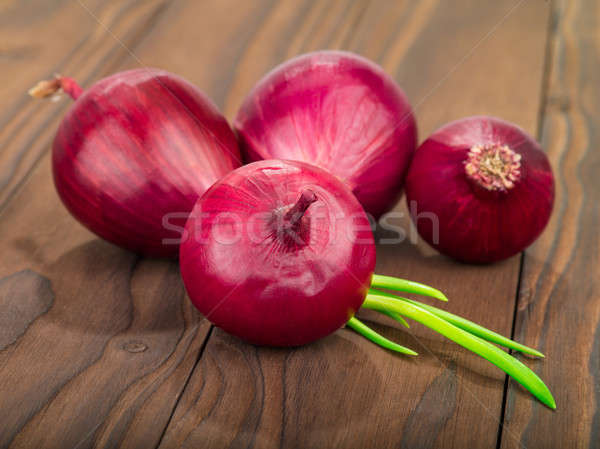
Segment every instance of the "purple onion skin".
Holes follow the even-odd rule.
[[[240,139],[242,152],[247,162],[273,158],[305,161],[326,169],[346,182],[367,212],[378,218],[398,201],[408,167],[416,146],[417,133],[415,121],[407,98],[398,85],[379,66],[353,53],[334,51],[319,51],[297,57],[275,68],[258,83],[244,101],[233,124]]]
[[[522,251],[538,237],[548,223],[552,211],[554,199],[554,180],[549,160],[536,141],[520,128],[508,122],[493,117],[475,116],[451,122],[433,133],[416,151],[406,181],[406,198],[413,220],[422,238],[442,253],[460,261],[472,263],[488,263],[508,258]],[[484,188],[467,175],[465,166],[471,147],[486,145],[506,145],[520,156],[520,177],[510,189],[490,191]],[[431,213],[435,215],[439,224],[439,240],[434,242],[434,223],[425,213]]]
[[[218,179],[240,165],[241,159],[235,136],[228,124],[211,101],[190,83],[168,72],[155,69],[138,69],[115,74],[98,82],[78,97],[62,121],[53,144],[52,162],[55,185],[61,199],[73,216],[97,235],[124,248],[149,256],[178,256],[177,240],[180,236],[189,213],[199,196]],[[173,239],[176,243],[164,243],[163,239]]]
[[[196,204],[186,226],[186,239],[180,247],[180,264],[182,276],[190,299],[205,317],[224,330],[254,344],[274,346],[295,346],[308,343],[330,334],[345,324],[361,306],[368,290],[375,265],[375,247],[368,219],[363,209],[347,187],[335,177],[320,168],[297,161],[266,160],[249,164],[229,173],[209,189]],[[307,194],[314,197],[297,223],[296,240],[282,232],[287,212]]]

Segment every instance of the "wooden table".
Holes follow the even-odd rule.
[[[162,447],[349,448],[377,447],[430,448],[600,448],[600,287],[599,283],[600,227],[600,3],[593,0],[450,1],[180,0],[112,1],[8,0],[0,3],[0,285],[0,448]],[[36,102],[26,96],[27,87],[57,71],[76,78],[85,86],[124,67],[157,66],[180,74],[205,90],[230,118],[251,86],[270,68],[289,57],[318,48],[344,48],[378,61],[405,89],[417,113],[421,140],[444,122],[471,114],[493,114],[519,124],[542,141],[554,167],[558,193],[551,223],[540,239],[522,255],[490,266],[463,266],[437,254],[418,241],[378,247],[378,272],[425,282],[443,289],[451,299],[446,308],[545,352],[545,361],[520,357],[547,382],[557,399],[558,411],[548,410],[495,367],[416,324],[408,332],[386,320],[365,315],[383,335],[419,350],[419,358],[409,359],[374,346],[346,328],[314,344],[294,350],[255,348],[221,332],[197,315],[185,295],[176,262],[144,259],[99,240],[70,217],[54,192],[49,163],[50,142],[69,101]]]

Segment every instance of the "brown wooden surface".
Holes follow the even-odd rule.
[[[414,361],[376,348],[349,330],[341,330],[321,343],[294,352],[288,359],[278,351],[254,348],[215,330],[165,433],[161,447],[198,447],[205,441],[220,446],[238,446],[255,434],[257,447],[348,447],[385,446],[493,447],[496,442],[502,404],[504,377],[495,367],[415,325],[412,335],[420,337],[423,347],[403,331],[382,327],[381,332],[418,350],[422,355]],[[366,9],[353,37],[344,46],[382,63],[387,71],[395,75],[416,106],[421,133],[425,135],[444,122],[465,115],[491,111],[523,125],[535,134],[539,107],[549,8],[543,3],[524,4],[503,22],[511,4],[484,5],[425,2],[375,2]],[[440,256],[425,257],[415,246],[407,242],[401,245],[378,247],[378,272],[431,283],[445,290],[452,302],[449,308],[508,335],[511,331],[520,258],[485,267],[459,265]],[[322,47],[335,47],[336,43],[311,39],[305,46],[282,52],[284,57]],[[507,86],[514,85],[532,100],[526,104],[506,102]],[[280,24],[265,22],[260,35],[276,35]],[[499,67],[494,58],[507,47],[514,48]],[[324,15],[306,30],[309,35],[323,28]],[[249,48],[261,47],[266,54],[268,43],[250,41]],[[257,70],[257,78],[276,62],[275,58]],[[481,96],[468,91],[470,85],[478,86]],[[481,41],[499,22],[498,28],[489,39]],[[472,427],[473,415],[478,417],[478,426]],[[453,35],[455,39],[441,39],[442,34]]]
[[[536,345],[545,353],[547,360],[536,366],[536,371],[545,379],[557,398],[558,413],[554,413],[532,405],[525,394],[511,382],[509,387],[502,448],[539,447],[600,448],[600,288],[598,261],[600,254],[600,181],[598,175],[600,164],[600,9],[599,2],[561,0],[555,4],[547,96],[543,113],[542,141],[550,156],[557,180],[557,195],[553,217],[543,236],[526,252],[517,309],[515,337],[527,344]]]
[[[9,1],[0,4],[0,171],[0,447],[191,447],[457,447],[600,447],[598,400],[599,350],[597,330],[600,312],[596,275],[598,255],[596,161],[599,42],[597,4],[593,0],[552,4],[542,0],[485,2],[467,1],[290,1],[185,0],[175,1]],[[255,348],[214,329],[198,316],[185,296],[176,262],[143,259],[101,241],[77,224],[62,207],[52,185],[48,154],[51,139],[69,101],[33,102],[23,92],[36,81],[57,71],[78,78],[84,86],[116,70],[143,65],[161,67],[184,76],[207,92],[231,119],[247,90],[270,68],[291,56],[322,47],[354,50],[380,63],[406,90],[416,111],[421,140],[438,126],[461,116],[484,113],[514,121],[536,136],[543,123],[543,141],[551,157],[559,185],[555,212],[549,229],[521,260],[520,256],[489,266],[460,265],[436,254],[420,242],[378,246],[378,272],[421,281],[442,288],[451,299],[446,308],[510,336],[516,315],[515,336],[547,353],[546,361],[522,359],[545,378],[557,398],[558,411],[551,412],[512,382],[505,390],[505,375],[490,364],[415,324],[408,333],[386,319],[363,313],[385,335],[421,352],[416,360],[392,354],[343,329],[317,343],[293,350]],[[397,221],[411,234],[406,217]]]

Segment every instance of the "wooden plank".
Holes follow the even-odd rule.
[[[534,406],[519,387],[510,382],[502,443],[503,448],[542,447],[600,448],[600,309],[599,256],[600,185],[597,170],[600,165],[599,105],[597,100],[600,96],[600,33],[600,5],[594,1],[564,1],[554,3],[554,28],[548,94],[544,112],[542,140],[552,162],[557,184],[557,193],[554,213],[548,228],[535,245],[525,253],[523,273],[519,294],[515,336],[519,339],[539,347],[546,355],[546,361],[532,364],[553,391],[557,404],[556,412]]]
[[[16,113],[29,117],[23,133],[30,140],[3,146],[3,155],[33,148],[39,163],[25,155],[21,164],[6,166],[12,183],[18,178],[22,188],[6,196],[6,204],[0,215],[0,239],[3,251],[0,261],[0,326],[0,447],[143,447],[156,447],[189,374],[198,358],[210,325],[201,321],[184,293],[176,262],[142,259],[99,240],[72,219],[54,192],[47,150],[62,112],[71,102],[65,98],[55,105],[29,100],[26,105],[16,104]],[[217,97],[218,81],[229,77],[230,69],[244,45],[244,33],[252,32],[271,8],[270,2],[230,2],[227,9],[219,9],[220,2],[192,2],[194,10],[180,3],[166,9],[154,1],[107,4],[94,8],[85,3],[100,24],[90,14],[50,17],[49,31],[59,32],[73,21],[93,30],[71,51],[78,59],[66,59],[64,65],[45,64],[33,78],[45,77],[58,69],[65,75],[73,75],[85,84],[120,68],[156,65],[192,78],[189,66],[207,75],[206,93]],[[186,21],[190,12],[218,25],[218,33],[213,29],[186,45],[177,37],[182,26],[196,28]],[[53,48],[50,62],[66,51],[63,47]],[[141,37],[152,28],[156,28],[147,46]],[[13,87],[23,92],[32,83],[28,81]],[[158,45],[167,42],[178,45]]]
[[[43,266],[44,275],[36,271],[21,271],[2,279],[3,315],[18,307],[22,298],[35,298],[37,303],[29,306],[30,323],[15,337],[11,338],[0,354],[0,395],[2,399],[0,441],[3,447],[89,447],[93,444],[112,446],[123,437],[129,426],[135,427],[149,407],[153,407],[152,426],[145,425],[143,435],[148,446],[154,445],[170,415],[170,406],[179,392],[174,381],[177,376],[180,389],[185,380],[180,374],[194,366],[205,328],[198,325],[195,312],[186,300],[179,278],[177,264],[154,261],[139,263],[136,257],[97,240],[78,245]],[[164,399],[158,408],[151,399],[158,394]]]
[[[139,52],[143,52],[143,64],[148,66],[177,67],[180,75],[192,81],[211,95],[212,99],[221,107],[228,118],[233,118],[242,99],[252,87],[274,64],[303,52],[322,48],[325,42],[329,48],[345,47],[353,35],[353,26],[360,18],[367,4],[365,1],[339,0],[324,2],[305,0],[298,2],[280,2],[272,0],[264,0],[243,5],[235,0],[211,0],[203,2],[182,2],[170,8],[153,34],[141,46]],[[234,29],[235,33],[222,35],[227,28]],[[174,28],[173,21],[181,25]]]
[[[195,361],[209,326],[199,324],[197,315],[185,298],[176,262],[139,261],[137,257],[95,239],[70,218],[54,193],[47,158],[36,170],[30,183],[15,197],[11,197],[48,148],[60,116],[69,101],[52,104],[26,99],[26,90],[32,83],[61,69],[85,82],[109,72],[128,54],[125,47],[134,47],[162,10],[162,1],[38,3],[39,10],[32,11],[31,5],[14,2],[1,14],[2,30],[16,57],[2,72],[3,99],[19,99],[4,111],[1,134],[2,200],[7,206],[0,220],[3,254],[0,264],[0,293],[2,332],[0,340],[0,447],[89,447],[93,441],[108,445],[128,436],[127,431],[142,425],[144,432],[137,432],[139,442],[155,446],[182,386]],[[32,48],[35,57],[13,49]],[[107,26],[120,42],[105,32]]]
[[[376,317],[380,332],[421,352],[420,358],[408,359],[377,348],[349,330],[342,330],[314,344],[293,351],[252,347],[215,329],[182,397],[161,443],[161,448],[213,446],[254,447],[495,447],[502,404],[505,376],[492,366],[416,325],[410,334],[389,325],[390,321]],[[535,134],[540,99],[549,8],[545,2],[414,2],[372,1],[356,22],[350,4],[341,9],[341,18],[336,18],[330,7],[324,14],[316,1],[305,17],[308,38],[298,37],[273,15],[247,44],[248,58],[244,55],[226,103],[230,115],[259,74],[291,55],[321,47],[339,47],[357,51],[383,64],[406,89],[417,110],[422,137],[447,120],[476,113],[492,113],[518,123]],[[464,315],[505,334],[510,335],[520,263],[519,257],[491,266],[469,266],[455,263],[424,247],[407,241],[396,245],[379,245],[377,271],[433,284],[447,291],[451,300],[447,309]],[[327,33],[325,21],[340,24]],[[406,218],[399,222],[409,233]]]

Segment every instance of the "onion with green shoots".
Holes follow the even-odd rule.
[[[180,248],[181,273],[191,301],[216,326],[253,344],[275,346],[296,346],[306,344],[326,336],[345,325],[386,349],[413,356],[418,353],[381,336],[354,315],[361,307],[378,311],[395,319],[404,325],[410,320],[423,324],[489,361],[510,375],[552,410],[556,405],[551,393],[539,377],[521,362],[492,343],[534,356],[543,357],[541,353],[504,337],[472,322],[435,307],[401,296],[407,293],[428,296],[446,302],[447,298],[437,289],[415,282],[375,274],[375,246],[367,215],[347,186],[335,176],[317,167],[298,161],[267,160],[253,163],[234,170],[217,182],[198,200],[186,225],[185,239]]]

